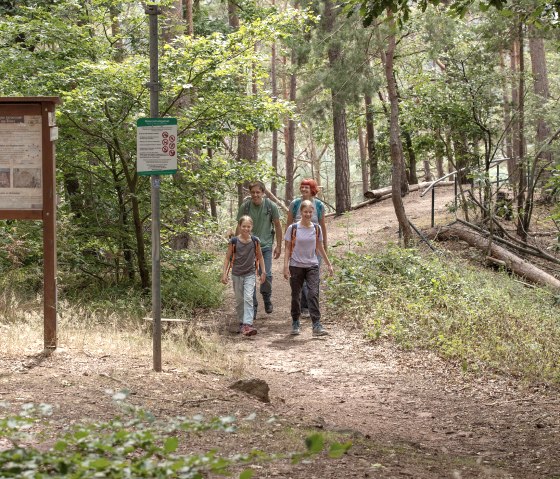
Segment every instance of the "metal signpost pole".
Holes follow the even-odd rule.
[[[151,175],[152,238],[152,303],[153,325],[153,369],[157,372],[161,372],[162,368],[161,359],[161,280],[160,275],[161,271],[160,260],[160,175]],[[156,119],[159,115],[159,92],[160,88],[158,74],[158,17],[160,10],[158,5],[146,5],[145,13],[149,16],[150,73],[150,116]]]

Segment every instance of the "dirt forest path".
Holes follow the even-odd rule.
[[[346,432],[354,442],[354,447],[341,461],[323,461],[320,470],[306,471],[289,468],[275,473],[274,477],[370,477],[459,478],[560,477],[560,402],[539,390],[523,388],[512,380],[501,377],[475,377],[462,375],[460,366],[446,363],[428,352],[402,352],[390,344],[373,344],[365,340],[358,331],[333,318],[325,317],[323,323],[330,334],[324,338],[312,338],[310,320],[302,320],[302,335],[290,337],[290,294],[288,282],[282,277],[282,261],[277,259],[274,263],[273,313],[266,316],[261,306],[256,322],[258,334],[251,338],[236,337],[233,313],[227,313],[228,330],[239,351],[245,354],[253,376],[266,380],[270,387],[271,407],[275,413],[297,424],[321,431]],[[396,240],[397,226],[391,201],[384,202],[352,212],[347,218],[331,219],[327,222],[330,244],[347,241],[351,230],[354,240],[369,243],[368,249]],[[430,197],[420,198],[417,192],[404,199],[409,217],[423,227],[430,225]],[[446,204],[452,199],[452,188],[436,194],[438,219],[442,223]]]

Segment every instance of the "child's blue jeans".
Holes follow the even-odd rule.
[[[256,277],[254,272],[243,276],[237,276],[232,274],[232,281],[235,299],[237,318],[240,323],[251,325],[253,324],[253,293],[255,289],[256,281]]]

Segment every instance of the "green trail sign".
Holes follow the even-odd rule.
[[[142,118],[137,120],[137,171],[139,175],[156,175],[173,174],[177,172],[177,118]]]

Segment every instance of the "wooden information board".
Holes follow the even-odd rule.
[[[55,106],[60,103],[59,97],[0,97],[0,219],[31,220],[41,220],[43,224],[44,280],[44,346],[49,349],[57,347],[57,299],[56,276],[56,198],[55,175],[55,151],[54,142],[59,135],[55,122]]]

